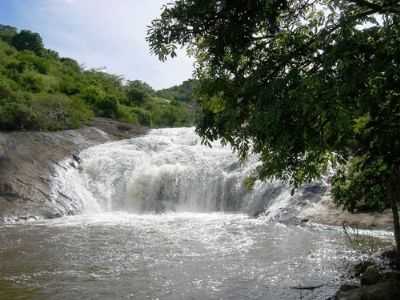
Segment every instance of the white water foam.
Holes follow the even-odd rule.
[[[252,190],[247,189],[244,182],[259,162],[256,157],[251,157],[245,163],[241,163],[230,147],[215,143],[210,147],[202,145],[200,137],[196,135],[193,128],[153,129],[148,135],[132,139],[95,146],[80,153],[81,164],[74,167],[72,161],[63,161],[63,167],[57,168],[57,175],[53,184],[53,199],[63,198],[62,202],[70,202],[64,205],[69,209],[87,213],[122,211],[133,213],[174,211],[181,212],[239,211],[254,215],[268,208],[269,218],[274,218],[291,202],[290,188],[279,182],[256,182]]]

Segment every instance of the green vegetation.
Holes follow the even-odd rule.
[[[158,95],[165,98],[169,99],[173,99],[177,101],[188,103],[193,102],[193,97],[194,91],[198,86],[198,82],[195,80],[187,80],[182,83],[182,84],[178,86],[174,86],[170,88],[158,91],[157,94]]]
[[[62,58],[54,51],[45,48],[40,34],[25,30],[19,31],[15,28],[8,26],[0,25],[0,130],[57,130],[73,128],[77,128],[87,123],[95,116],[110,118],[144,126],[157,127],[164,126],[168,127],[192,125],[194,116],[191,95],[187,94],[186,102],[177,101],[174,97],[160,96],[146,83],[139,81],[131,81],[125,82],[121,77],[98,70],[87,70],[80,66],[75,60],[68,58]]]
[[[296,0],[292,1],[236,0],[229,1],[197,0],[189,1],[179,0],[164,8],[160,18],[153,21],[147,36],[151,49],[163,61],[169,56],[174,57],[178,46],[188,46],[197,59],[196,72],[199,82],[199,96],[202,114],[196,129],[206,143],[220,138],[229,143],[244,157],[250,152],[259,153],[263,163],[254,175],[260,178],[279,178],[296,186],[320,177],[332,166],[338,170],[333,180],[333,193],[338,204],[353,211],[362,209],[381,210],[387,207],[392,207],[397,246],[400,251],[400,229],[398,211],[400,196],[400,7],[399,1],[373,0],[352,0],[348,1],[326,0]]]
[[[378,237],[368,232],[362,232],[358,227],[354,227],[344,224],[342,225],[344,237],[346,241],[352,249],[360,253],[365,253],[369,255],[372,255],[377,252],[383,249],[390,247],[392,243],[392,241],[386,238]]]

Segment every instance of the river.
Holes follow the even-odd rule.
[[[326,299],[334,294],[340,284],[340,277],[348,261],[356,255],[347,245],[340,231],[327,227],[277,222],[284,215],[293,216],[302,209],[298,198],[291,196],[290,189],[280,182],[256,182],[251,190],[243,183],[258,164],[256,156],[241,163],[228,147],[215,143],[212,148],[204,146],[191,128],[153,130],[145,136],[129,140],[105,144],[87,149],[80,154],[80,163],[70,159],[62,162],[53,181],[53,201],[59,205],[60,213],[71,212],[80,214],[52,220],[42,220],[0,227],[0,299],[52,299],[56,300],[97,299]],[[258,218],[250,217],[261,211],[267,211]],[[316,193],[307,200],[315,201]],[[316,287],[310,291],[301,287]],[[298,192],[308,195],[306,189]]]

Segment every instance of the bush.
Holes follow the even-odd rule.
[[[44,91],[45,89],[45,84],[43,78],[38,74],[34,72],[28,71],[23,74],[20,78],[19,82],[21,86],[25,91],[29,91],[34,93],[38,93]]]
[[[42,40],[41,36],[37,33],[32,32],[28,30],[22,30],[21,32],[12,37],[11,43],[16,49],[20,51],[27,50],[31,51],[37,54],[41,54],[44,49],[43,41]]]
[[[11,44],[13,37],[17,34],[17,30],[15,27],[4,25],[0,25],[0,39],[7,43]]]
[[[36,71],[42,74],[48,74],[49,72],[49,61],[44,58],[40,57],[29,51],[21,51],[16,57],[19,62],[25,66],[25,69],[29,69],[35,71]]]
[[[118,110],[118,114],[117,116],[118,120],[126,122],[133,124],[139,124],[143,126],[150,126],[152,125],[150,112],[142,108],[136,107],[132,107],[124,105],[119,105]]]
[[[41,94],[35,96],[32,100],[31,106],[36,116],[36,123],[33,129],[48,130],[58,130],[78,128],[88,122],[93,116],[93,114],[89,108],[79,99],[72,99],[64,95],[58,94],[59,95]]]
[[[118,100],[112,97],[105,97],[107,98],[103,98],[97,99],[97,100],[92,106],[96,114],[97,115],[101,117],[112,118],[116,118],[118,115]]]
[[[143,104],[146,98],[146,93],[143,91],[137,88],[133,87],[128,87],[126,90],[126,104],[129,105],[139,105]]]
[[[78,80],[78,79],[75,78],[71,76],[67,75],[68,76],[63,76],[63,77],[59,85],[59,91],[69,96],[79,94],[81,91],[81,86]]]
[[[132,112],[131,108],[127,106],[121,105],[119,105],[118,108],[117,119],[121,121],[133,124],[139,124],[139,121],[136,114]]]
[[[35,123],[36,117],[29,104],[22,99],[13,99],[12,102],[10,98],[5,101],[3,99],[3,103],[0,106],[0,130],[20,130],[31,129],[35,127]]]
[[[13,93],[14,95],[14,90],[16,90],[17,86],[17,84],[11,80],[4,77],[0,75],[0,104],[2,99],[6,99],[12,97]]]
[[[190,114],[186,106],[176,103],[169,103],[165,102],[163,103],[155,104],[151,104],[150,112],[151,112],[152,125],[155,127],[174,127],[185,126],[190,125]]]
[[[132,113],[133,113],[136,115],[140,125],[147,126],[152,126],[151,113],[148,111],[142,108],[138,107],[131,107],[130,109]]]
[[[66,70],[72,73],[79,73],[81,72],[81,68],[79,64],[75,60],[68,58],[61,58],[60,61],[63,65],[64,70]]]
[[[33,96],[25,95],[7,99],[0,104],[0,130],[58,130],[78,128],[84,124],[92,118],[93,114],[81,100],[77,99],[72,99],[62,95],[39,94]]]

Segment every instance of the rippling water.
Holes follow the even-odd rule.
[[[157,215],[136,215],[114,213],[69,217],[55,220],[0,227],[0,299],[163,299],[325,299],[334,293],[339,283],[338,277],[345,258],[353,255],[346,247],[338,231],[306,227],[287,226],[277,223],[270,223],[262,219],[253,219],[241,214],[203,213],[173,213]],[[301,291],[293,287],[320,286],[313,291]]]
[[[339,284],[339,276],[346,259],[354,255],[345,245],[342,237],[337,231],[309,226],[287,226],[270,221],[288,213],[293,216],[302,209],[302,205],[320,193],[322,185],[301,191],[297,200],[291,196],[290,188],[279,182],[256,182],[253,189],[246,188],[244,182],[258,164],[257,158],[253,156],[242,164],[229,148],[215,142],[212,148],[203,146],[192,128],[154,130],[144,137],[92,147],[80,153],[80,162],[67,160],[59,164],[52,186],[53,201],[62,214],[84,212],[89,214],[52,220],[0,227],[0,300],[27,299],[31,300],[132,299],[194,299],[198,300],[217,299],[325,299],[334,294]],[[265,211],[265,216],[256,220],[246,215]],[[300,290],[296,288],[306,286],[319,287],[312,290]]]

